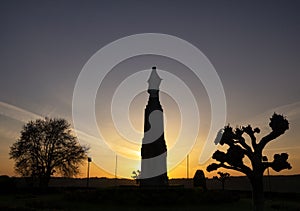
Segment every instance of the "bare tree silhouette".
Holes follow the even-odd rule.
[[[222,185],[222,189],[224,192],[225,187],[225,183],[227,179],[228,181],[230,177],[230,174],[226,172],[219,172],[221,171],[218,172],[216,173],[220,175],[218,176],[214,176],[213,179],[220,181]]]
[[[269,126],[271,127],[272,131],[257,142],[255,134],[260,132],[260,128],[253,128],[249,125],[246,127],[237,128],[234,130],[229,125],[224,127],[224,129],[219,133],[217,137],[221,137],[219,144],[223,145],[225,144],[229,146],[229,147],[226,153],[218,150],[211,157],[220,163],[211,163],[207,168],[207,171],[214,171],[221,167],[227,169],[232,169],[244,173],[249,179],[252,186],[253,210],[260,211],[264,209],[263,176],[264,171],[269,167],[278,172],[284,169],[291,169],[291,165],[287,161],[288,157],[288,153],[275,154],[272,162],[264,162],[262,153],[266,145],[283,134],[289,129],[289,124],[285,117],[274,113],[270,120]],[[248,157],[251,163],[251,167],[244,164],[243,160],[246,155]],[[247,144],[243,135],[245,133],[250,137],[251,145]]]
[[[70,124],[64,119],[58,119],[47,118],[43,119],[38,119],[34,121],[31,121],[24,125],[20,137],[10,148],[10,158],[15,160],[15,171],[19,174],[26,177],[30,177],[34,179],[38,179],[40,187],[47,187],[51,176],[56,172],[66,176],[73,176],[79,173],[79,164],[86,160],[86,153],[89,149],[80,145],[75,136],[71,133]]]

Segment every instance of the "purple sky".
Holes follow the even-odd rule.
[[[270,146],[280,150],[284,148],[293,157],[292,164],[295,168],[290,172],[299,173],[300,158],[294,150],[300,148],[299,138],[300,116],[300,28],[300,1],[214,1],[93,1],[29,1],[2,0],[0,4],[0,68],[1,72],[0,85],[0,161],[9,165],[0,166],[0,174],[12,174],[12,161],[8,161],[8,147],[15,141],[23,123],[36,117],[32,113],[43,116],[62,117],[72,121],[72,96],[75,83],[82,68],[89,58],[103,46],[122,37],[138,33],[161,33],[173,35],[192,43],[206,55],[214,66],[223,84],[227,101],[227,121],[233,124],[258,122],[266,126],[271,113],[275,111],[286,115],[291,124],[286,138],[281,138],[281,144]],[[136,60],[130,65],[132,69],[136,63],[142,69],[151,68],[151,60],[144,59],[144,63]],[[157,63],[167,68],[168,61],[158,59]],[[191,84],[197,88],[202,85]]]

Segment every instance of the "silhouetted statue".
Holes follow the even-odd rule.
[[[230,174],[229,173],[219,172],[221,171],[217,172],[219,175],[220,176],[214,176],[213,179],[220,181],[222,185],[222,189],[224,192],[225,186],[226,179],[227,181],[230,177]]]
[[[65,176],[72,176],[79,173],[79,166],[86,158],[86,153],[88,148],[80,146],[76,138],[72,133],[70,129],[70,124],[64,119],[58,119],[47,118],[43,119],[38,119],[34,121],[31,121],[24,125],[20,137],[10,148],[10,158],[16,160],[15,167],[16,172],[25,177],[30,177],[34,179],[38,179],[40,187],[48,187],[48,185],[50,178],[55,172]]]
[[[205,191],[207,190],[206,183],[206,179],[203,171],[201,170],[197,170],[193,178],[193,183],[194,187],[199,187],[203,189]]]
[[[207,171],[214,171],[221,167],[238,171],[244,173],[249,179],[252,185],[253,201],[253,210],[260,211],[264,209],[263,178],[263,172],[269,167],[278,172],[284,169],[291,169],[291,165],[287,161],[288,157],[288,153],[275,154],[273,162],[267,162],[263,161],[263,150],[268,143],[283,134],[289,129],[289,122],[281,115],[274,113],[270,120],[269,126],[271,127],[272,131],[261,139],[261,140],[257,142],[255,133],[259,133],[261,129],[257,128],[252,129],[250,125],[246,127],[237,128],[234,130],[229,125],[224,127],[223,131],[220,131],[217,137],[221,137],[219,143],[222,145],[227,144],[229,147],[226,153],[218,150],[213,154],[212,158],[220,162],[218,163],[212,163],[207,167]],[[251,167],[246,166],[242,160],[246,156],[251,162]],[[243,136],[244,133],[250,137],[251,145],[247,144],[245,139]]]
[[[140,186],[163,186],[168,185],[167,169],[166,164],[167,150],[165,141],[164,136],[164,127],[163,110],[160,103],[159,98],[159,86],[162,80],[159,76],[156,71],[156,67],[153,67],[150,77],[148,81],[149,86],[148,89],[149,96],[148,103],[145,110],[144,125],[144,135],[142,143],[141,154],[142,159],[141,168],[141,175]]]

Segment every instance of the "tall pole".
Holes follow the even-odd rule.
[[[90,162],[92,161],[91,157],[88,157],[88,162],[87,175],[87,187],[89,187],[89,181],[90,167]]]
[[[269,191],[271,194],[271,185],[270,176],[269,165],[267,168],[268,178]],[[267,156],[263,156],[262,160],[264,160],[262,161],[268,164],[269,163],[268,160]]]
[[[117,166],[118,162],[117,164],[118,159],[117,161],[117,156],[116,154],[115,167],[115,179],[117,179]]]
[[[271,192],[271,185],[270,176],[269,167],[267,168],[268,176],[269,190],[270,194]]]
[[[189,179],[189,153],[187,156],[187,179]]]

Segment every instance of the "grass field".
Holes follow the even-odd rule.
[[[147,203],[138,203],[136,196],[133,190],[127,190],[117,191],[110,189],[108,193],[106,189],[98,189],[91,191],[82,190],[80,191],[55,191],[51,193],[26,193],[24,192],[5,194],[0,195],[0,210],[106,210],[110,211],[115,210],[122,210],[126,211],[143,210],[143,211],[154,210],[158,211],[163,210],[182,210],[186,211],[203,210],[219,210],[226,211],[251,210],[251,198],[244,196],[237,200],[226,202],[221,200],[211,201],[209,197],[219,193],[195,193],[189,192],[176,201],[167,203],[168,204],[159,203],[153,198]],[[281,198],[277,196],[266,200],[265,210],[282,210],[295,211],[300,210],[300,203],[297,198],[291,199]],[[111,195],[103,198],[103,194],[109,194]]]

